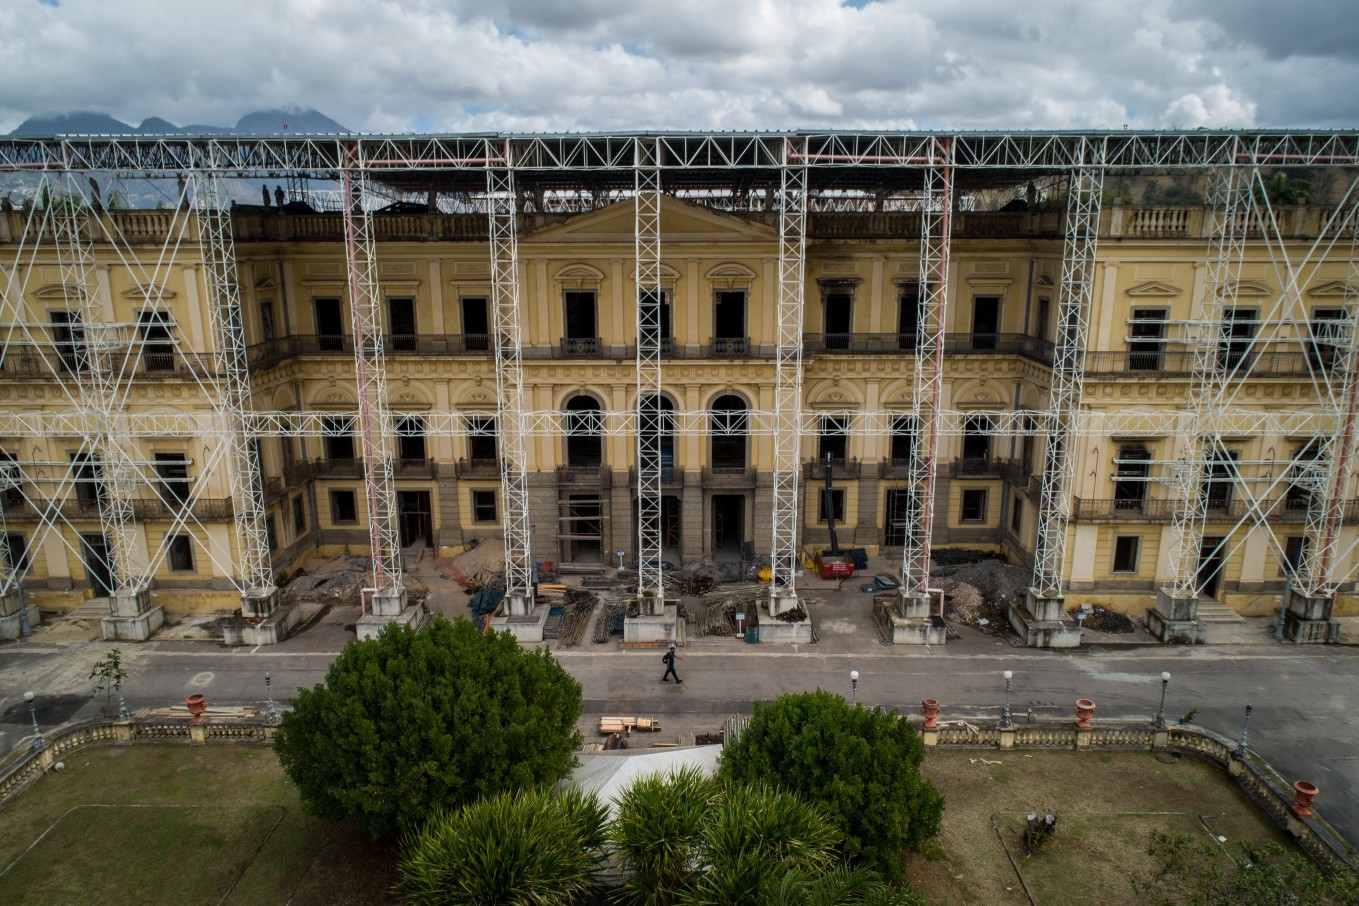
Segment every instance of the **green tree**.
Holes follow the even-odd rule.
[[[575,726],[582,709],[581,686],[544,650],[526,652],[510,634],[490,632],[483,635],[465,618],[452,623],[438,616],[421,633],[393,623],[374,639],[351,642],[332,664],[323,683],[300,691],[281,723],[274,745],[283,768],[296,785],[304,808],[320,817],[357,819],[373,836],[418,830],[432,808],[451,809],[499,791],[525,789],[556,781],[571,769],[580,736]]]
[[[846,856],[877,868],[892,880],[900,879],[902,850],[917,850],[938,834],[944,805],[942,794],[919,772],[925,749],[913,727],[896,713],[850,706],[839,696],[821,690],[784,696],[769,705],[756,704],[754,717],[739,739],[726,747],[721,758],[721,777],[746,784],[771,783],[791,790],[824,808],[844,834]]]
[[[655,775],[639,778],[618,798],[618,814],[610,829],[610,836],[628,878],[616,892],[618,901],[636,906],[665,906],[675,902],[679,891],[686,886],[700,865],[699,850],[702,832],[711,810],[719,801],[720,791],[716,783],[697,768],[687,767],[664,776]]]
[[[1254,186],[1257,200],[1267,200],[1271,206],[1309,204],[1313,201],[1313,190],[1312,183],[1305,179],[1295,178],[1285,170],[1278,170],[1268,179]]]
[[[436,811],[421,831],[406,838],[398,867],[399,879],[393,890],[406,902],[420,906],[534,906],[571,903],[594,888],[603,853],[608,812],[596,796],[573,789],[557,797],[542,789],[507,791],[479,799],[454,811]]]
[[[1148,878],[1134,879],[1133,886],[1140,900],[1156,906],[1352,906],[1359,903],[1359,879],[1350,871],[1324,872],[1300,853],[1286,854],[1282,847],[1272,841],[1251,847],[1242,846],[1239,857],[1225,860],[1217,847],[1186,835],[1173,835],[1155,832],[1147,851],[1156,860],[1157,868]]]
[[[105,711],[111,711],[113,696],[121,691],[121,682],[128,676],[122,665],[120,648],[114,647],[109,650],[105,657],[97,661],[93,665],[88,678],[94,683],[91,695],[95,697],[102,692],[106,695]]]

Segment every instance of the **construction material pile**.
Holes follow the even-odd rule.
[[[606,644],[615,632],[621,636],[623,629],[623,621],[628,610],[628,606],[621,596],[616,594],[612,594],[604,600],[602,610],[596,622],[593,638],[594,644]]]
[[[719,635],[732,636],[736,635],[736,619],[737,605],[735,601],[725,599],[707,602],[701,620],[698,625],[697,632],[698,637],[705,637],[711,635]]]
[[[599,599],[593,592],[576,588],[567,588],[563,597],[563,619],[558,642],[561,647],[574,647],[579,645],[582,641],[591,616]]]
[[[808,614],[806,609],[800,600],[795,607],[791,609],[778,614],[774,614],[771,618],[787,623],[797,623],[802,622],[808,619]]]
[[[945,591],[945,618],[950,622],[968,625],[992,634],[1008,633],[1007,610],[1024,599],[1032,579],[1031,570],[1008,563],[994,555],[980,552],[940,550],[933,554],[933,584]]]
[[[361,590],[373,586],[372,558],[353,556],[338,556],[329,558],[317,558],[309,562],[306,568],[295,572],[279,594],[284,604],[316,604],[340,606],[358,606],[361,602]],[[423,601],[430,593],[429,587],[407,576],[404,583],[411,604]]]
[[[475,590],[472,594],[469,604],[474,620],[479,626],[484,625],[486,619],[495,614],[505,596],[506,586],[503,576],[493,576],[483,585]]]
[[[1132,633],[1137,627],[1136,621],[1125,614],[1112,611],[1094,604],[1083,621],[1083,627],[1094,631],[1108,633]]]
[[[704,596],[717,586],[717,581],[707,575],[695,575],[684,579],[676,579],[675,588],[681,594],[693,596]]]

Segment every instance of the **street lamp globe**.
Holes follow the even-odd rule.
[[[860,675],[857,670],[852,670],[850,673],[850,677],[852,681],[857,681]]]

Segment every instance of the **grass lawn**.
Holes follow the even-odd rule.
[[[232,746],[139,745],[131,747],[90,748],[73,754],[60,774],[48,774],[0,811],[0,902],[11,906],[33,903],[257,904],[359,904],[391,902],[385,892],[393,881],[393,850],[347,824],[322,821],[302,813],[294,791],[270,749]]]
[[[1136,904],[1131,878],[1148,875],[1154,866],[1146,851],[1154,830],[1208,839],[1208,828],[1229,842],[1275,840],[1291,847],[1287,840],[1220,769],[1186,756],[1173,764],[1159,763],[1150,753],[1002,752],[997,750],[961,751],[930,751],[923,771],[945,792],[946,804],[941,837],[942,857],[932,862],[913,856],[909,867],[912,884],[932,904],[1025,904],[1029,902],[1008,850],[1038,904]],[[1022,837],[1026,813],[1055,811],[1060,814],[1054,838],[1025,861]]]
[[[0,903],[276,904],[361,904],[389,902],[395,852],[347,824],[335,824],[304,815],[271,750],[244,746],[139,745],[125,748],[95,748],[76,753],[60,774],[49,774],[0,811]],[[1130,879],[1152,869],[1145,852],[1152,830],[1207,836],[1207,826],[1230,841],[1284,839],[1219,770],[1190,758],[1163,765],[1147,753],[1112,754],[978,751],[930,752],[925,771],[947,794],[940,859],[911,859],[911,883],[933,904],[1028,904],[1008,848],[1038,904],[1135,904]],[[1021,833],[1027,811],[1059,811],[1056,838],[1025,861]]]

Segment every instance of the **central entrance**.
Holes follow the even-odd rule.
[[[744,538],[744,516],[745,500],[743,495],[735,494],[721,494],[712,496],[713,560],[731,562],[740,560]]]
[[[398,491],[398,505],[400,540],[403,548],[422,543],[426,547],[433,547],[431,505],[431,496],[429,491]]]

